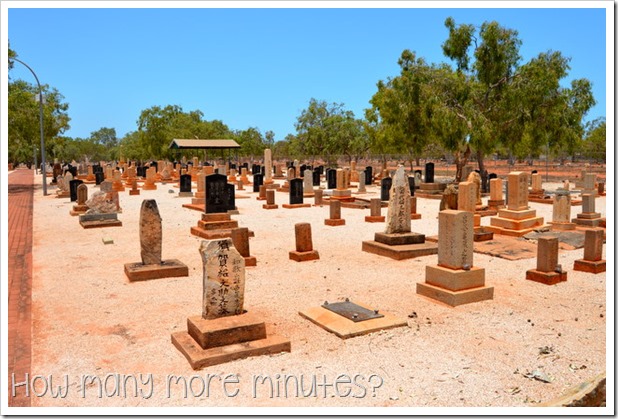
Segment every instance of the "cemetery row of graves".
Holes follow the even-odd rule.
[[[465,181],[456,184],[441,182],[434,177],[434,163],[427,163],[422,171],[408,172],[401,166],[375,172],[373,166],[357,167],[355,161],[343,168],[314,167],[298,162],[272,162],[270,150],[266,150],[262,165],[210,165],[194,160],[173,163],[160,161],[141,167],[130,161],[114,165],[104,163],[63,169],[56,165],[51,183],[57,185],[57,197],[71,199],[71,213],[85,230],[123,226],[122,194],[143,196],[139,219],[139,237],[141,260],[124,264],[124,273],[129,282],[188,276],[191,268],[178,259],[166,259],[162,252],[163,229],[156,199],[148,199],[148,190],[169,189],[170,197],[185,198],[182,208],[195,214],[195,224],[186,227],[188,233],[203,240],[199,249],[202,261],[203,283],[201,312],[188,316],[186,330],[171,333],[171,341],[193,369],[198,370],[243,358],[291,352],[294,344],[284,336],[267,333],[268,320],[245,309],[246,267],[260,267],[250,248],[250,241],[256,237],[250,226],[241,228],[234,217],[242,208],[240,198],[260,200],[264,218],[272,211],[293,217],[296,209],[329,207],[323,224],[331,227],[346,226],[341,209],[350,209],[367,223],[383,225],[383,229],[359,244],[364,252],[384,258],[386,271],[390,263],[437,254],[437,263],[424,265],[424,281],[416,284],[415,294],[423,298],[451,308],[494,299],[494,286],[486,283],[485,268],[474,263],[475,246],[484,243],[488,246],[506,240],[535,235],[536,267],[521,273],[526,279],[549,287],[568,281],[568,271],[574,270],[593,275],[605,273],[603,246],[605,239],[605,220],[595,208],[597,198],[604,195],[604,184],[595,174],[582,173],[581,185],[565,183],[555,191],[544,191],[541,174],[513,171],[503,179],[491,173],[485,185],[478,173],[467,167]],[[301,317],[342,339],[408,326],[408,320],[350,298],[298,310]],[[305,263],[320,260],[320,249],[314,248],[311,223],[298,219],[294,226],[295,247],[289,250],[288,257],[291,262]],[[412,221],[432,218],[417,211],[417,199],[439,200],[438,236],[429,236],[413,231]],[[559,259],[561,237],[564,233],[580,235],[584,255],[571,266],[560,266]],[[529,202],[544,203],[552,207],[552,220],[546,220],[529,207]],[[570,214],[575,205],[582,205],[582,213]],[[482,226],[482,216],[490,221]]]

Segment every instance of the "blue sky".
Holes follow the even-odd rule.
[[[206,3],[189,3],[193,8],[175,8],[175,3],[165,3],[169,8],[109,8],[105,9],[81,8],[86,2],[68,2],[61,5],[72,8],[19,8],[21,2],[8,2],[8,40],[20,58],[33,68],[41,81],[58,89],[70,105],[71,129],[64,134],[73,137],[87,137],[102,126],[115,128],[119,137],[137,129],[136,122],[141,111],[155,105],[179,105],[186,111],[200,109],[207,120],[220,119],[232,129],[259,128],[262,132],[274,130],[276,140],[281,140],[289,133],[295,133],[294,122],[311,98],[340,103],[360,117],[375,91],[377,82],[399,74],[397,60],[404,49],[410,49],[430,62],[444,62],[441,46],[448,34],[443,21],[451,15],[457,23],[481,24],[487,20],[497,20],[501,25],[517,30],[522,41],[521,54],[524,62],[542,52],[556,49],[571,58],[569,79],[586,78],[592,81],[597,104],[588,115],[587,120],[606,115],[606,66],[613,58],[606,62],[606,10],[602,8],[554,8],[569,2],[544,3],[548,8],[492,8],[488,7],[471,8],[461,1],[461,8],[415,8],[415,2],[401,2],[401,8],[382,9],[379,3],[370,3],[375,8],[235,9],[200,8]],[[17,63],[10,76],[33,82],[32,75]],[[515,6],[529,7],[535,3],[521,2]],[[118,7],[119,2],[108,2],[108,7]],[[575,3],[584,7],[591,3]]]

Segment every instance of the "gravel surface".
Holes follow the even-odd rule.
[[[268,332],[289,338],[293,352],[245,359],[193,371],[181,353],[171,344],[170,333],[186,330],[186,317],[201,314],[202,264],[198,250],[202,239],[190,235],[190,229],[200,218],[200,212],[181,207],[192,199],[177,197],[178,189],[170,182],[136,197],[120,191],[122,228],[83,229],[70,213],[72,202],[35,192],[34,226],[33,329],[32,375],[52,376],[53,385],[70,383],[66,397],[52,397],[49,392],[32,400],[33,406],[173,407],[178,406],[399,407],[530,406],[556,398],[569,388],[606,371],[606,335],[607,303],[605,274],[593,275],[572,270],[574,260],[583,258],[583,249],[560,251],[559,262],[568,272],[568,281],[552,286],[525,280],[525,271],[536,267],[535,258],[515,261],[474,253],[474,266],[486,268],[486,284],[495,288],[494,300],[451,308],[415,294],[416,283],[425,281],[425,266],[437,264],[437,255],[397,261],[360,251],[361,243],[384,229],[384,223],[364,223],[368,210],[341,208],[345,226],[332,227],[324,225],[329,206],[283,210],[288,194],[276,193],[277,210],[266,210],[249,190],[238,192],[236,203],[241,213],[231,217],[256,233],[250,240],[251,254],[257,257],[257,267],[246,268],[245,308],[265,319]],[[301,317],[298,310],[348,298],[364,302],[408,321],[408,326],[343,340]],[[163,259],[177,259],[189,266],[189,276],[130,283],[123,272],[124,263],[140,262],[139,211],[143,199],[156,199],[163,222]],[[314,248],[319,251],[320,260],[300,263],[289,260],[287,253],[295,248],[294,223],[311,222]],[[417,198],[417,211],[423,218],[412,221],[412,231],[437,236],[439,200]],[[531,203],[537,214],[551,220],[552,205]],[[378,186],[368,186],[365,198],[379,197]],[[597,210],[605,217],[605,196],[596,200]],[[302,381],[306,396],[297,395],[296,381]],[[182,379],[192,384],[186,398]],[[81,383],[87,375],[97,377],[94,382]],[[581,206],[573,206],[572,217],[581,211]],[[489,217],[482,217],[482,225],[489,225]],[[99,189],[89,184],[89,195]],[[108,237],[114,244],[103,244]]]

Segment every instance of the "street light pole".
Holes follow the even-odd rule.
[[[46,170],[45,149],[43,123],[43,98],[41,86],[38,78],[36,74],[32,69],[32,68],[22,61],[16,58],[11,59],[22,64],[27,68],[28,68],[35,78],[38,86],[39,92],[39,111],[40,133],[41,153],[42,175],[43,195],[46,196],[47,195]],[[36,174],[36,167],[35,172]]]

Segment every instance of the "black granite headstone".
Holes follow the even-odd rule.
[[[373,170],[372,166],[367,166],[365,169],[365,184],[367,185],[371,185],[373,181]]]
[[[384,201],[389,201],[390,197],[390,191],[392,184],[392,178],[388,177],[386,177],[381,180],[381,200]]]
[[[260,172],[260,166],[256,164],[252,164],[252,168],[251,172],[252,174],[256,174]]]
[[[191,192],[192,183],[191,176],[190,174],[180,175],[180,192]]]
[[[227,201],[229,205],[228,210],[234,210],[236,209],[235,200],[235,187],[233,184],[227,183],[226,185],[226,189]]]
[[[303,204],[303,180],[299,178],[290,180],[290,185],[289,202],[291,205],[296,204]]]
[[[259,189],[263,184],[264,175],[260,173],[255,173],[257,174],[253,175],[253,192],[259,192]]]
[[[318,166],[318,167],[320,175],[324,175],[324,167],[325,166],[322,165]]]
[[[102,172],[96,172],[94,173],[95,177],[95,183],[96,185],[100,185],[104,180],[104,173]]]
[[[411,196],[414,196],[415,192],[415,180],[414,176],[409,176],[408,179]]]
[[[313,180],[312,178],[313,182],[312,185],[315,186],[320,186],[320,173],[318,168],[317,168],[312,172]]]
[[[304,164],[300,166],[300,173],[304,175],[304,173],[307,168],[308,167]]]
[[[425,164],[425,183],[434,183],[434,162],[430,162]]]
[[[327,189],[335,189],[336,187],[336,170],[334,169],[327,169],[326,171],[327,185]]]
[[[227,212],[230,206],[228,193],[227,192],[227,178],[225,175],[215,174],[205,176],[205,190],[206,194],[205,201],[205,213],[216,213]]]
[[[77,188],[81,183],[82,185],[83,181],[79,179],[74,179],[70,181],[69,180],[70,196],[70,202],[77,201]]]

